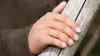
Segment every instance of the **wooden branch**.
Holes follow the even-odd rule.
[[[93,20],[93,16],[95,15],[99,8],[100,4],[100,0],[69,0],[68,4],[64,10],[62,14],[63,15],[71,17],[73,20],[76,20],[76,24],[77,22],[82,30],[82,32],[80,34],[80,41],[75,43],[75,45],[74,46],[63,49],[62,49],[55,47],[49,47],[44,50],[39,56],[73,56],[75,52],[81,41],[85,35],[92,20]]]

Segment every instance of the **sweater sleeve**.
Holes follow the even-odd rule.
[[[10,30],[12,29],[5,30],[1,30],[0,33],[0,55],[5,56],[36,56],[38,55],[32,54],[30,52],[28,46],[28,33],[31,27],[27,27],[23,29]]]

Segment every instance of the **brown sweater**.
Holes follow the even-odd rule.
[[[30,25],[31,25],[42,16],[47,12],[52,10],[52,8],[53,8],[58,4],[60,0],[59,1],[57,0],[0,0],[0,56],[31,56],[28,48],[28,40],[27,42],[28,37],[28,33],[31,27]]]

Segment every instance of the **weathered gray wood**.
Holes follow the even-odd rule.
[[[76,20],[76,24],[77,22],[82,30],[82,32],[80,34],[80,41],[75,43],[75,45],[74,46],[63,49],[53,47],[49,47],[40,54],[39,56],[73,56],[75,52],[81,41],[86,33],[91,22],[93,18],[93,17],[98,9],[99,9],[100,4],[100,0],[70,0],[68,3],[68,4],[64,10],[62,14],[62,15],[69,16],[74,20]]]
[[[59,56],[72,56],[75,52],[79,44],[85,35],[92,20],[93,20],[93,16],[95,15],[98,10],[100,6],[100,0],[86,0],[86,1],[78,17],[76,21],[80,26],[80,27],[82,30],[82,31],[80,35],[80,41],[76,43],[73,47],[66,48],[66,49],[61,51]]]

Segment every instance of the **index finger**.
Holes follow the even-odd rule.
[[[55,20],[61,22],[65,24],[72,29],[78,33],[82,32],[81,31],[81,30],[77,23],[73,20],[67,16],[68,17],[62,16],[64,15],[57,14]]]

